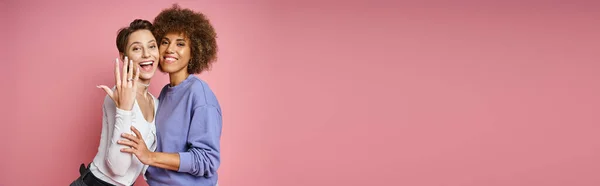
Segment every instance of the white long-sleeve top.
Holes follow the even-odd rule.
[[[106,182],[116,185],[132,185],[139,175],[144,173],[148,167],[139,161],[135,155],[129,153],[121,152],[120,149],[130,147],[123,145],[117,144],[117,140],[126,139],[121,137],[121,133],[127,133],[135,135],[131,130],[131,126],[134,126],[141,134],[149,150],[155,151],[156,147],[156,128],[154,120],[150,122],[146,121],[136,100],[131,111],[127,111],[117,108],[113,100],[108,96],[106,96],[103,105],[103,117],[101,138],[97,153],[93,161],[90,166],[90,171],[98,178]],[[152,95],[154,102],[154,112],[156,113],[158,104],[158,100]]]

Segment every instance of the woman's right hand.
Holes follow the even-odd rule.
[[[133,68],[133,61],[127,59],[129,58],[125,56],[125,61],[123,65],[123,72],[121,77],[119,69],[119,60],[117,57],[115,64],[115,74],[116,88],[114,92],[108,86],[102,85],[97,86],[98,88],[102,88],[114,102],[117,108],[128,111],[132,110],[136,97],[137,87],[136,85],[138,81],[139,77],[139,66],[136,70],[135,77],[133,77],[133,69],[128,70],[128,66],[129,67]]]

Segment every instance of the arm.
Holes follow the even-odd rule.
[[[215,107],[206,105],[195,108],[194,111],[191,122],[187,141],[189,148],[187,152],[171,153],[166,153],[156,152],[152,153],[151,158],[150,165],[175,171],[188,173],[197,176],[211,177],[215,174],[220,164],[220,140],[222,121],[221,114]]]
[[[174,171],[178,171],[179,169],[180,161],[180,157],[178,153],[170,153],[156,152],[152,152],[150,156],[152,158],[151,159],[148,165]]]
[[[131,164],[133,156],[131,154],[122,152],[119,149],[127,147],[116,143],[120,138],[120,133],[131,133],[130,128],[134,119],[132,111],[126,111],[115,107],[114,104],[107,104],[113,101],[109,98],[105,99],[104,110],[109,109],[116,110],[116,112],[109,112],[115,115],[104,115],[103,121],[106,122],[109,127],[109,131],[107,131],[113,135],[109,135],[109,139],[107,147],[107,153],[105,159],[107,166],[113,174],[120,176],[124,176],[129,168]]]
[[[220,141],[222,125],[222,117],[220,111],[216,107],[209,105],[205,105],[194,108],[188,135],[188,141],[189,148],[187,152],[180,152],[179,154],[180,162],[178,172],[185,172],[197,176],[211,177],[215,174],[220,164]]]
[[[105,158],[107,166],[114,175],[124,176],[131,164],[133,156],[127,153],[122,153],[119,149],[126,147],[117,143],[122,133],[130,133],[130,128],[134,120],[132,110],[133,105],[135,101],[137,89],[136,83],[139,78],[139,66],[136,70],[135,78],[133,78],[133,70],[127,71],[128,67],[133,67],[133,62],[126,57],[123,66],[123,71],[122,80],[119,70],[119,59],[117,58],[115,62],[115,81],[116,85],[114,89],[111,89],[104,85],[97,86],[98,88],[102,88],[107,94],[103,106],[104,111],[116,109],[116,111],[104,115],[103,122],[108,125],[109,130],[108,131],[109,137],[107,153]]]
[[[154,152],[150,152],[144,143],[136,128],[132,128],[133,132],[137,134],[138,138],[128,134],[121,135],[128,140],[119,141],[119,144],[123,144],[134,148],[125,148],[121,151],[135,154],[142,163],[148,165],[175,171],[188,173],[197,176],[211,177],[215,174],[220,164],[220,140],[222,124],[221,112],[216,108],[212,106],[203,105],[194,109],[187,140],[189,148],[186,152],[172,153]]]

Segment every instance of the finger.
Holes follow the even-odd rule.
[[[140,67],[136,67],[136,71],[135,76],[133,83],[135,84],[133,84],[134,86],[134,90],[136,87],[138,79],[139,81],[140,71]]]
[[[133,71],[134,73],[133,65],[133,61],[131,60],[129,61],[128,76],[128,81],[132,84],[128,84],[130,85],[134,84],[130,81],[133,80]]]
[[[100,88],[104,90],[111,99],[113,99],[114,102],[116,98],[115,99],[114,94],[112,90],[108,87],[104,85],[100,85],[96,87],[99,88]]]
[[[124,145],[134,148],[136,148],[137,144],[131,141],[127,140],[120,140],[116,142],[119,144]]]
[[[125,138],[135,143],[139,143],[138,142],[139,139],[135,136],[134,136],[130,134],[124,133],[121,135],[124,139]]]
[[[119,151],[133,154],[135,153],[135,149],[131,148],[123,148]]]
[[[119,69],[119,60],[120,59],[116,58],[115,67],[115,77],[116,85],[118,88],[121,84],[121,81]]]
[[[123,65],[123,69],[122,73],[123,71],[122,78],[123,78],[122,81],[122,86],[128,85],[125,83],[127,83],[127,79],[128,73],[127,75],[127,70],[129,62],[128,58],[126,55]]]
[[[142,136],[138,130],[133,126],[131,126],[131,130],[134,132],[138,139],[143,140]]]

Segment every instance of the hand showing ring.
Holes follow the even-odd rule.
[[[135,101],[137,89],[137,84],[139,77],[139,66],[135,71],[135,77],[133,77],[133,61],[128,59],[128,57],[125,57],[123,67],[123,74],[121,78],[119,67],[119,58],[116,59],[115,68],[115,79],[116,85],[114,93],[111,89],[104,85],[97,86],[98,88],[102,88],[115,103],[118,108],[129,111],[133,109],[133,104]]]

